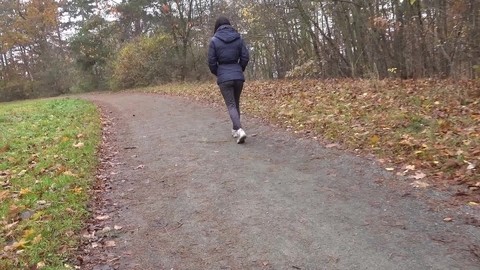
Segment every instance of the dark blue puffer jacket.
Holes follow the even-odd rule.
[[[241,36],[232,26],[228,25],[220,26],[211,40],[208,53],[208,62],[210,70],[213,74],[217,76],[217,85],[227,81],[236,80],[246,81],[243,73],[249,61],[249,53]]]

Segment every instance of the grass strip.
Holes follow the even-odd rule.
[[[0,235],[0,269],[65,269],[65,262],[78,242],[76,236],[88,214],[86,206],[90,187],[94,178],[94,172],[97,162],[96,153],[101,137],[101,126],[99,113],[94,105],[86,101],[74,99],[54,99],[50,100],[38,100],[0,104]]]

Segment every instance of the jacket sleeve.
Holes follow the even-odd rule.
[[[244,41],[242,40],[241,50],[240,57],[240,62],[239,62],[242,68],[242,71],[246,71],[245,70],[248,64],[249,60],[249,53],[248,49],[247,49]]]
[[[216,55],[215,46],[213,39],[210,42],[210,43],[208,51],[208,65],[210,70],[212,74],[217,75],[218,64],[218,60]]]

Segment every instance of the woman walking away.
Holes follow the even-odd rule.
[[[240,118],[240,97],[245,79],[243,72],[244,72],[249,60],[249,53],[241,36],[230,24],[229,20],[225,17],[221,16],[216,21],[214,31],[214,35],[211,40],[208,53],[208,62],[210,70],[217,78],[217,82],[226,105],[233,125],[232,136],[237,139],[238,144],[244,143],[247,136],[241,125]]]

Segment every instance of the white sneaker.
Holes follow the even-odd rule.
[[[237,130],[238,139],[237,140],[237,144],[242,144],[244,143],[246,138],[247,138],[247,136],[245,132],[242,128],[241,128]]]
[[[233,129],[232,130],[232,136],[233,138],[237,138],[238,136],[238,131]]]

